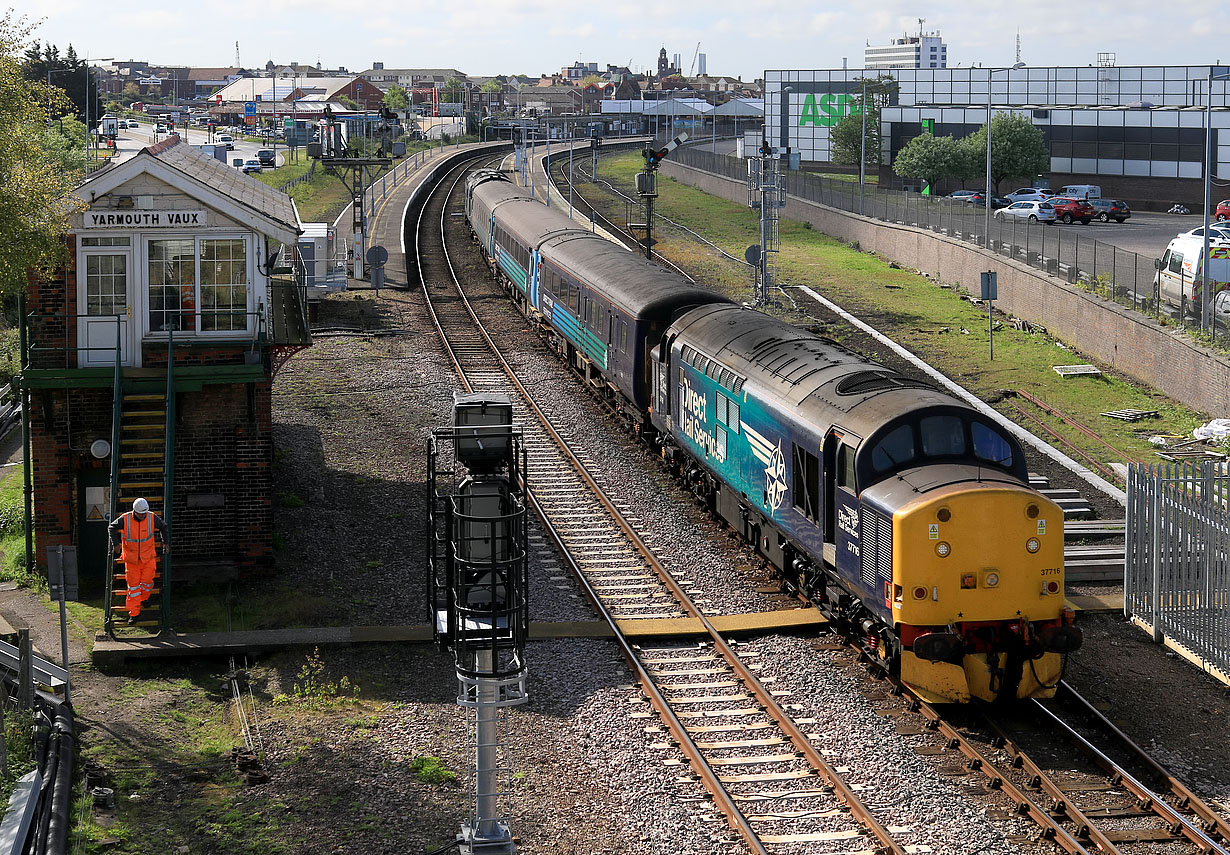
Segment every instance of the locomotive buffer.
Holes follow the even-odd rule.
[[[458,851],[466,855],[510,855],[517,850],[506,817],[499,808],[509,806],[512,778],[506,735],[509,729],[502,710],[527,702],[525,652],[528,627],[528,559],[523,480],[525,453],[519,430],[512,425],[512,405],[507,395],[491,393],[454,394],[454,427],[433,432],[429,447],[428,558],[434,637],[438,647],[453,649],[458,681],[458,703],[466,708],[473,740],[470,754],[476,758],[474,811],[457,836]]]

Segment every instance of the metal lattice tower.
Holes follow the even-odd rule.
[[[749,207],[760,212],[760,240],[756,268],[758,282],[755,289],[755,305],[763,305],[769,301],[769,293],[774,285],[778,253],[780,249],[779,212],[785,205],[785,175],[779,170],[777,153],[765,140],[760,147],[760,157],[748,159],[748,181]]]

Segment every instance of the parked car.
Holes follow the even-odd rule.
[[[262,167],[276,167],[276,156],[274,151],[270,149],[262,149],[257,151],[256,155]]]
[[[1090,199],[1087,203],[1095,210],[1097,218],[1104,223],[1112,219],[1119,223],[1125,222],[1132,215],[1129,206],[1122,201],[1106,199]]]
[[[233,138],[228,134],[219,134],[216,138],[216,142],[225,145],[227,151],[232,151],[234,148]]]
[[[254,172],[259,173],[263,171],[261,161],[257,159],[246,159],[243,164],[242,170],[245,174]]]
[[[1209,229],[1210,240],[1230,240],[1230,226],[1218,224],[1212,224]],[[1204,227],[1198,227],[1179,234],[1179,238],[1186,237],[1203,238],[1204,234]]]
[[[1217,204],[1215,212],[1215,219],[1220,222],[1230,219],[1230,199],[1221,201]]]
[[[1012,200],[1005,197],[1000,197],[992,195],[991,200],[991,205],[992,209],[998,209],[1007,207],[1012,204]],[[983,207],[986,203],[986,195],[980,192],[973,196],[965,198],[965,201],[972,205]]]
[[[1047,188],[1025,187],[1005,195],[1011,202],[1026,201],[1043,201],[1056,195],[1055,192]]]
[[[1014,218],[1024,219],[1030,222],[1039,222],[1054,223],[1056,218],[1054,206],[1050,202],[1044,201],[1020,201],[994,212],[994,216],[997,220],[1004,221]]]
[[[945,198],[956,201],[969,201],[969,197],[977,195],[981,193],[981,191],[969,189],[955,190]]]
[[[1199,235],[1188,233],[1179,235],[1170,242],[1162,258],[1155,260],[1156,273],[1153,282],[1162,300],[1185,314],[1190,314],[1194,308],[1198,312],[1200,308],[1201,282],[1204,272],[1204,245],[1203,230],[1198,228]],[[1230,282],[1230,240],[1220,238],[1217,230],[1210,228],[1210,236],[1208,276],[1215,294],[1225,291],[1226,283]]]
[[[1099,185],[1080,184],[1078,185],[1067,185],[1061,188],[1057,195],[1061,196],[1087,200],[1101,197],[1101,189]]]
[[[1096,214],[1092,206],[1084,199],[1057,196],[1048,200],[1055,210],[1057,219],[1062,222],[1069,224],[1076,220],[1086,225],[1090,223]]]

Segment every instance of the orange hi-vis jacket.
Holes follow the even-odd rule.
[[[154,535],[156,527],[154,512],[147,512],[142,520],[136,520],[132,511],[123,513],[123,522],[120,528],[121,540],[121,559],[125,564],[153,562],[156,558]]]

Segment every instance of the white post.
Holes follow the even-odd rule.
[[[1210,66],[1206,96],[1205,127],[1206,132],[1203,192],[1203,229],[1202,252],[1200,265],[1201,275],[1201,323],[1202,329],[1210,328],[1211,300],[1211,290],[1208,272],[1209,264],[1211,185],[1212,157],[1211,111],[1213,75],[1213,67]]]

